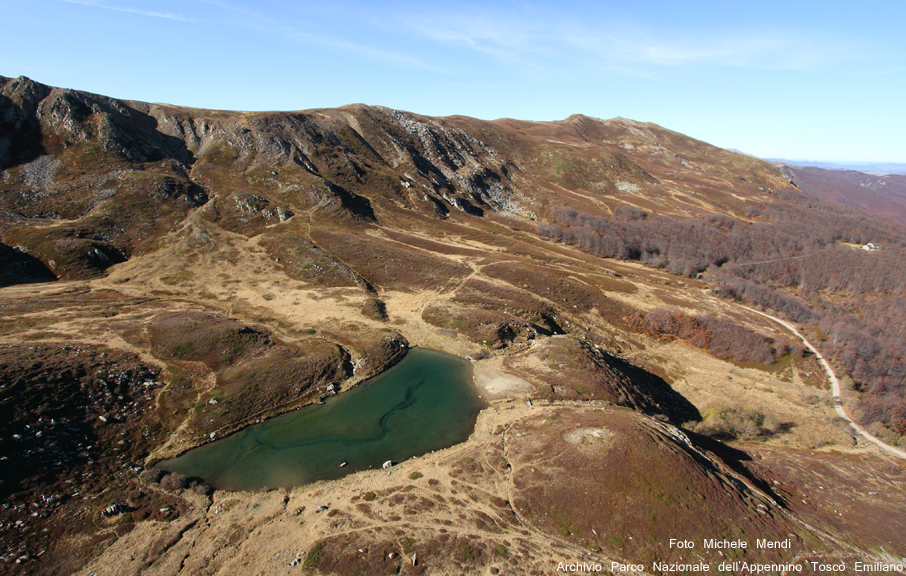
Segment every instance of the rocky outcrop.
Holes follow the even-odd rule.
[[[42,154],[40,126],[36,114],[39,103],[50,94],[50,88],[21,77],[17,81],[0,77],[0,171],[10,166],[30,161]]]
[[[23,77],[14,80],[0,77],[0,118],[14,136],[0,143],[0,167],[10,166],[41,155],[40,129],[55,135],[64,148],[89,141],[100,144],[106,154],[131,162],[142,163],[171,159],[189,168],[200,158],[244,171],[259,166],[296,165],[330,183],[331,191],[341,197],[345,205],[355,193],[347,184],[366,180],[370,169],[380,167],[401,171],[398,180],[405,182],[407,169],[411,167],[421,180],[423,195],[441,217],[451,208],[478,216],[486,209],[518,215],[525,211],[507,173],[511,162],[465,129],[386,108],[355,107],[341,114],[281,113],[240,114],[188,109],[124,101],[80,91],[52,88]],[[30,151],[12,150],[14,140],[20,149],[31,134]],[[349,182],[336,178],[347,174]]]
[[[63,147],[90,141],[98,142],[107,154],[136,162],[147,162],[170,158],[185,163],[191,163],[191,156],[183,140],[171,137],[157,129],[157,120],[142,110],[145,106],[134,107],[121,100],[79,91],[52,88],[23,77],[13,80],[0,77],[0,121],[13,126],[13,139],[18,141],[23,137],[34,139],[34,130],[43,128],[58,138]],[[25,150],[25,157],[36,154],[37,150]],[[17,159],[9,156],[3,168]]]

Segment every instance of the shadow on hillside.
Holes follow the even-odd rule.
[[[66,91],[53,104],[55,113],[62,116],[58,123],[76,130],[71,144],[92,140],[96,141],[102,145],[107,154],[135,162],[145,162],[172,159],[191,167],[196,159],[184,139],[163,133],[156,118],[123,102],[101,96],[75,91]],[[19,104],[7,96],[0,97],[0,135],[0,170],[24,164],[48,153],[44,146],[45,137],[36,109],[50,94],[50,88],[33,82],[32,87],[38,91]],[[93,116],[102,117],[106,128],[97,134],[88,126]]]
[[[42,137],[40,125],[37,119],[32,116],[25,115],[21,110],[10,98],[0,95],[0,119],[6,119],[11,121],[0,122],[0,166],[0,171],[30,162],[46,153],[41,141]]]
[[[729,446],[713,438],[685,429],[685,434],[697,448],[709,452],[721,460],[732,470],[749,481],[772,498],[783,507],[787,506],[786,500],[775,492],[772,485],[763,479],[754,475],[743,463],[752,461],[751,456],[744,451]]]
[[[663,414],[667,416],[673,424],[680,424],[684,422],[701,420],[701,415],[697,408],[688,400],[674,389],[662,378],[628,362],[621,358],[603,352],[609,365],[617,369],[631,379],[634,384],[657,404]]]
[[[376,217],[369,199],[354,193],[330,181],[324,180],[329,189],[340,201],[342,208],[352,215],[355,218],[371,222],[376,222]]]
[[[0,243],[0,288],[20,284],[51,282],[57,279],[56,275],[40,260],[24,252]]]

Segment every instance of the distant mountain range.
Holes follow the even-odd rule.
[[[767,158],[768,161],[804,167],[815,167],[830,170],[852,170],[866,173],[899,174],[906,174],[906,163],[864,162],[830,162],[799,160],[790,160],[774,158]]]
[[[898,173],[871,172],[848,169],[829,169],[812,166],[799,166],[777,160],[775,164],[797,187],[806,192],[836,203],[860,208],[869,212],[906,225],[906,174]],[[890,163],[886,166],[896,166]]]
[[[808,193],[839,204],[861,208],[873,214],[906,224],[906,163],[862,162],[848,162],[842,163],[769,158],[763,159],[772,163],[794,184],[800,189]],[[728,149],[734,152],[755,158],[759,158],[737,149]]]

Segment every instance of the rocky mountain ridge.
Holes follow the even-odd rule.
[[[661,202],[663,210],[685,213],[734,210],[739,201],[724,189],[732,176],[722,164],[727,158],[756,173],[754,190],[778,187],[784,183],[767,164],[720,150],[653,125],[620,119],[605,121],[575,115],[562,122],[539,123],[504,120],[488,122],[459,117],[434,119],[385,108],[356,105],[336,109],[286,113],[248,113],[201,110],[119,100],[79,91],[52,88],[22,77],[16,79],[0,78],[0,167],[5,188],[3,235],[9,235],[11,222],[43,225],[48,220],[78,221],[94,235],[114,239],[89,249],[128,256],[146,238],[160,233],[149,228],[131,236],[115,215],[102,224],[93,215],[118,202],[107,198],[120,194],[125,183],[135,182],[135,194],[157,198],[162,202],[143,216],[180,218],[213,195],[222,200],[217,209],[239,232],[255,234],[258,228],[327,201],[354,217],[373,220],[377,204],[445,218],[451,211],[480,216],[489,211],[523,220],[537,220],[554,197],[584,187],[592,197],[644,192]],[[28,239],[16,237],[20,246],[45,262],[67,260],[44,252]],[[54,272],[80,276],[98,268],[82,261],[81,267],[50,267]],[[701,179],[714,190],[695,199],[688,180]],[[578,148],[580,158],[563,158],[564,151]],[[613,198],[592,199],[610,205]]]

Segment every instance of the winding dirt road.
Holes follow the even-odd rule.
[[[845,419],[859,435],[884,450],[906,460],[906,452],[885,443],[872,435],[853,420],[846,411],[842,403],[842,393],[839,381],[828,362],[815,347],[790,323],[771,315],[746,306],[739,305],[743,308],[767,318],[785,327],[797,336],[816,356],[826,372],[831,382],[835,409],[839,416]]]

